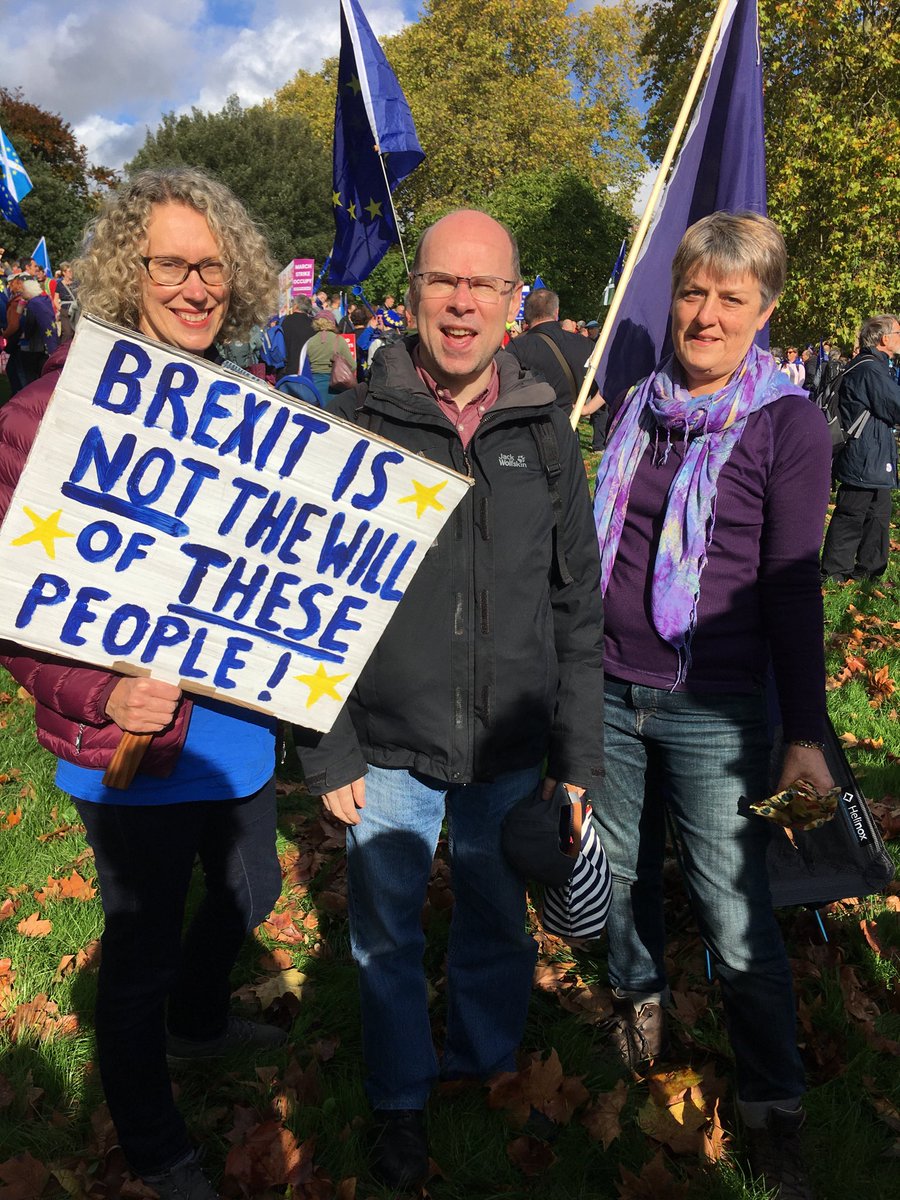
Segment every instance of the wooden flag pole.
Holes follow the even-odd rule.
[[[125,789],[130,786],[139,767],[144,754],[154,734],[150,733],[137,734],[124,731],[103,777],[103,785],[111,788]]]
[[[583,382],[570,418],[572,427],[576,428],[622,301],[652,220],[673,159],[692,111],[695,99],[712,56],[718,36],[731,0],[720,0],[717,9],[664,155],[657,172],[656,178],[631,246],[602,328],[587,365]]]

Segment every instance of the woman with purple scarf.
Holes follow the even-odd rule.
[[[794,1002],[789,964],[771,904],[766,865],[769,826],[745,806],[802,778],[823,792],[833,785],[822,751],[825,718],[823,620],[818,561],[830,484],[831,452],[825,423],[802,389],[791,384],[771,355],[755,346],[786,280],[786,250],[778,227],[762,216],[719,212],[688,229],[672,262],[672,355],[626,396],[616,415],[598,477],[595,504],[605,602],[605,699],[606,777],[593,797],[594,814],[613,872],[613,900],[608,926],[614,1014],[607,1027],[616,1052],[630,1069],[668,1053],[662,874],[667,811],[679,837],[685,877],[697,923],[715,964],[736,1065],[737,1091],[751,1165],[782,1200],[807,1200],[812,1196],[799,1153],[804,1074],[796,1043]],[[771,662],[781,709],[785,750],[777,788],[772,786],[764,686]]]

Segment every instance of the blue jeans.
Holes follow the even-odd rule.
[[[608,924],[610,984],[625,993],[639,993],[665,990],[663,893],[662,874],[666,840],[665,805],[669,811],[682,846],[686,881],[699,930],[715,961],[736,1068],[739,1099],[746,1101],[774,1101],[799,1097],[805,1090],[803,1069],[796,1044],[795,1008],[789,964],[771,903],[766,861],[770,831],[764,819],[738,812],[739,798],[757,799],[769,794],[769,741],[763,695],[676,693],[607,679],[605,699],[605,779],[593,796],[594,814],[613,874],[613,900]]]
[[[421,919],[434,853],[446,811],[449,828],[449,849],[455,902],[450,927],[447,977],[448,1009],[442,1074],[446,1077],[486,1077],[497,1071],[515,1069],[515,1057],[524,1029],[537,949],[525,926],[525,886],[503,857],[500,841],[501,821],[510,808],[538,785],[539,767],[508,773],[491,782],[454,785],[407,772],[369,766],[360,823],[348,829],[348,884],[351,945],[359,970],[367,1095],[373,1109],[423,1109],[439,1070],[429,1022],[427,989],[423,966],[424,937]]]
[[[93,847],[105,920],[95,1018],[99,1068],[106,1098],[126,1159],[139,1175],[166,1170],[191,1150],[183,1119],[174,1104],[165,1051],[166,1024],[179,1037],[213,1039],[226,1030],[231,989],[229,976],[248,933],[268,916],[281,891],[281,874],[275,846],[276,818],[274,779],[254,795],[240,800],[183,802],[167,805],[119,805],[74,801]],[[196,857],[204,872],[205,892],[187,928],[183,930],[186,902]]]

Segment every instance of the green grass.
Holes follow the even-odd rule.
[[[0,1036],[5,1042],[0,1074],[0,1198],[17,1156],[27,1152],[52,1171],[40,1196],[97,1199],[117,1196],[123,1166],[112,1147],[93,1059],[92,1013],[97,977],[90,965],[58,976],[60,961],[93,943],[102,926],[99,899],[34,900],[34,892],[74,870],[91,881],[93,866],[72,804],[53,786],[53,761],[34,741],[32,704],[4,674],[0,680],[0,813],[22,814],[18,824],[0,816],[1,903],[9,897],[17,911],[0,921]],[[282,777],[278,846],[287,867],[292,856],[321,852],[316,875],[284,889],[278,908],[313,923],[301,945],[278,944],[264,928],[248,943],[235,972],[236,1003],[254,1016],[261,1010],[252,988],[269,978],[267,955],[280,949],[306,978],[301,997],[277,1000],[263,1016],[290,1028],[289,1047],[256,1062],[252,1056],[177,1072],[179,1102],[217,1180],[233,1147],[235,1126],[270,1121],[313,1149],[314,1175],[301,1189],[273,1183],[241,1189],[234,1177],[223,1184],[228,1197],[382,1196],[366,1180],[366,1121],[355,969],[350,958],[345,920],[334,899],[343,889],[343,854],[299,782],[296,760],[290,752]],[[900,1108],[900,1080],[893,1043],[900,1039],[900,921],[895,894],[832,907],[826,919],[831,943],[824,947],[808,912],[780,914],[796,972],[804,1054],[811,1083],[806,1141],[814,1184],[826,1200],[896,1200],[898,1134],[877,1116],[875,1103]],[[431,1152],[440,1172],[427,1186],[434,1200],[618,1198],[624,1171],[639,1175],[659,1149],[641,1127],[651,1096],[646,1080],[628,1080],[620,1134],[605,1151],[580,1122],[587,1108],[616,1087],[619,1077],[599,1031],[606,974],[603,946],[575,954],[558,942],[542,939],[539,967],[557,969],[557,983],[535,988],[521,1062],[555,1049],[566,1077],[579,1077],[588,1094],[571,1121],[539,1130],[548,1140],[530,1145],[540,1172],[530,1177],[509,1157],[508,1146],[524,1132],[509,1113],[492,1108],[484,1087],[438,1089],[429,1108]],[[828,673],[836,679],[852,656],[866,665],[828,695],[835,726],[867,744],[848,750],[871,799],[898,813],[900,726],[890,694],[873,708],[878,668],[900,684],[900,650],[895,643],[900,574],[893,566],[879,586],[827,587]],[[680,1003],[674,1024],[680,1060],[704,1072],[703,1097],[721,1092],[720,1112],[726,1129],[734,1128],[730,1054],[715,990],[705,979],[703,957],[676,872],[669,881],[671,975]],[[702,1167],[695,1153],[665,1154],[672,1191],[647,1184],[635,1195],[710,1200],[763,1200],[763,1192],[742,1175],[737,1136],[733,1163]],[[432,1009],[438,1039],[444,1024],[446,913],[429,908],[426,966],[435,985]],[[41,1018],[41,994],[57,1007],[43,1027],[13,1037],[13,1016]],[[53,922],[47,937],[27,939],[16,926],[34,911]],[[861,935],[861,920],[876,920],[882,955],[876,955]]]

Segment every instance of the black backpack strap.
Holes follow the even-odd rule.
[[[547,334],[539,330],[535,330],[536,335],[543,340],[550,349],[556,358],[563,371],[571,389],[573,405],[577,399],[579,392],[579,387],[572,369],[554,340]]]
[[[559,487],[559,481],[562,471],[557,436],[551,417],[543,416],[530,423],[530,427],[536,446],[543,471],[546,477],[553,510],[554,521],[553,540],[554,558],[563,586],[572,583],[573,579],[568,569],[561,531],[562,505]]]

